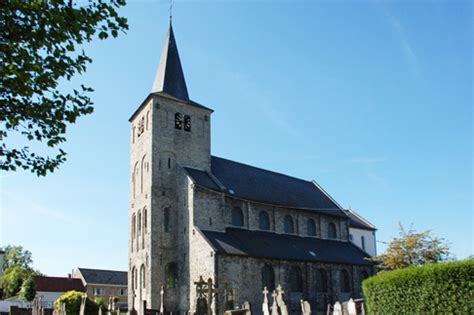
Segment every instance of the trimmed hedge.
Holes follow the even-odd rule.
[[[474,314],[474,259],[444,263],[431,264],[420,267],[411,267],[393,271],[380,273],[363,281],[362,285],[367,307],[370,314],[433,314],[437,313],[450,314]]]

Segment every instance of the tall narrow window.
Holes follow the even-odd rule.
[[[361,245],[363,250],[365,250],[365,237],[363,236],[361,236]]]
[[[150,129],[149,128],[149,121],[150,111],[147,111],[146,118],[146,130]]]
[[[340,284],[341,292],[348,293],[346,292],[350,292],[350,277],[348,272],[346,271],[348,270],[343,269],[340,273]]]
[[[132,178],[133,192],[133,196],[135,199],[138,183],[138,179],[139,181],[138,175],[139,169],[138,162],[136,162],[133,169]]]
[[[140,211],[138,212],[137,221],[138,226],[137,231],[137,236],[140,236],[141,232],[141,222],[142,216],[141,218],[141,213]]]
[[[273,291],[275,287],[275,281],[274,270],[272,266],[271,265],[265,264],[262,268],[261,272],[262,280],[262,290],[265,286],[269,291]]]
[[[145,207],[143,214],[143,223],[144,235],[147,231],[147,210]]]
[[[183,127],[183,115],[180,113],[176,113],[175,116],[175,129],[180,129],[180,131]]]
[[[244,224],[243,212],[242,212],[241,208],[237,207],[234,207],[232,210],[232,225],[235,226],[242,227]]]
[[[327,292],[328,285],[327,281],[327,272],[323,269],[318,269],[316,272],[316,291],[319,292],[323,293]]]
[[[189,115],[185,115],[184,118],[184,130],[188,132],[192,131],[191,130],[191,117]]]
[[[262,230],[269,230],[270,228],[270,221],[268,213],[265,211],[261,211],[259,214],[259,228]]]
[[[134,287],[135,281],[135,267],[133,267],[132,270],[131,274],[132,278],[131,285],[132,283],[132,291],[136,290],[135,289],[135,285]]]
[[[301,270],[300,268],[295,266],[290,269],[290,275],[289,280],[290,284],[290,288],[292,292],[301,292],[303,291],[302,284],[302,277]]]
[[[316,227],[315,223],[313,219],[308,219],[307,224],[307,235],[312,236],[316,236]]]
[[[134,268],[133,274],[134,278],[135,281],[133,283],[133,285],[132,283],[134,289],[138,289],[138,285],[137,268]]]
[[[145,276],[145,267],[143,264],[140,269],[140,277],[141,287],[144,289],[146,287]]]
[[[169,263],[166,267],[165,269],[167,286],[169,288],[175,288],[177,284],[177,274],[178,276],[177,264],[175,263]]]
[[[163,220],[164,224],[164,232],[169,232],[170,228],[170,211],[169,207],[166,207],[164,210],[164,216]]]
[[[329,223],[328,226],[328,238],[331,239],[337,239],[337,234],[336,227],[334,223]]]
[[[135,239],[136,235],[136,216],[137,215],[133,214],[132,219],[132,239]]]
[[[287,233],[293,234],[294,232],[294,226],[293,219],[290,215],[286,215],[284,218],[284,232]]]

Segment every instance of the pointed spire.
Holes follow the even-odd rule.
[[[170,25],[163,49],[161,58],[151,92],[163,92],[180,99],[188,101],[189,99],[187,88],[182,68],[174,35],[172,25],[170,19]]]

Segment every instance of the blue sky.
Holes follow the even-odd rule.
[[[458,259],[473,254],[473,171],[472,167],[473,121],[472,4],[468,1],[231,1],[175,1],[173,24],[191,99],[215,110],[212,123],[212,151],[215,155],[318,182],[344,207],[350,207],[378,226],[377,239],[386,241],[397,235],[398,221],[419,230],[432,229],[435,235],[446,238]],[[32,251],[36,268],[49,275],[64,275],[77,266],[84,267],[127,270],[127,218],[129,191],[129,117],[150,91],[168,26],[168,1],[130,1],[122,14],[129,18],[130,31],[116,40],[98,41],[84,47],[94,61],[86,74],[64,84],[65,90],[82,83],[94,87],[95,113],[68,127],[68,161],[56,172],[42,179],[23,172],[1,174],[0,246],[20,244]]]

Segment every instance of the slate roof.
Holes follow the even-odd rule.
[[[226,188],[222,190],[209,174],[203,171],[189,168],[185,168],[188,174],[196,185],[209,189],[226,193],[228,195],[237,197],[248,200],[267,204],[300,209],[314,210],[331,215],[346,217],[346,215],[341,209],[315,182],[304,180],[225,159],[213,156],[211,158],[211,169],[212,175]]]
[[[49,292],[66,292],[72,290],[83,292],[85,291],[84,286],[81,279],[65,277],[58,277],[38,276],[33,277],[34,284],[35,282],[36,291]]]
[[[345,212],[349,217],[349,223],[350,227],[361,229],[369,230],[373,230],[372,231],[376,230],[375,226],[363,218],[358,214],[351,210],[344,210]]]
[[[78,268],[79,271],[87,284],[99,284],[112,285],[127,286],[128,281],[127,280],[127,272],[123,271],[103,270],[96,269]]]
[[[274,259],[285,260],[308,261],[330,263],[350,264],[361,265],[372,265],[371,261],[365,260],[370,256],[359,248],[350,242],[337,241],[333,240],[326,240],[315,238],[284,234],[278,234],[270,232],[254,231],[236,228],[227,228],[225,233],[212,231],[202,230],[202,233],[209,243],[217,253],[222,254]]]
[[[151,92],[164,92],[183,100],[189,100],[187,88],[183,72],[177,47],[171,22],[171,20],[168,32],[163,49],[161,58]]]

